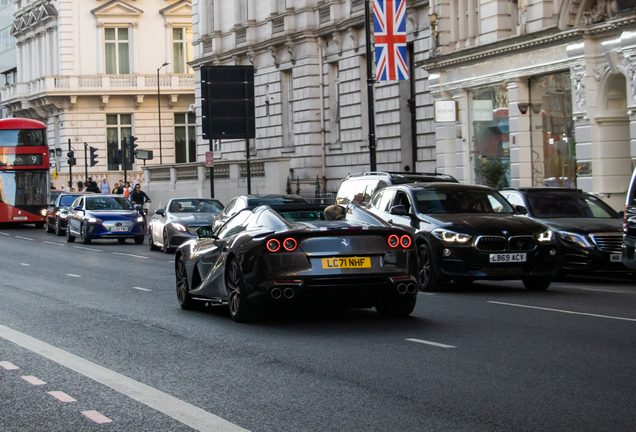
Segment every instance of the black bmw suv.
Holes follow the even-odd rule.
[[[553,232],[544,225],[530,219],[507,201],[496,190],[482,186],[473,186],[455,183],[426,183],[391,186],[382,189],[372,197],[368,210],[388,222],[413,230],[416,240],[420,265],[419,279],[423,290],[439,290],[447,281],[470,282],[477,280],[522,280],[528,290],[547,290],[556,272],[556,244]]]

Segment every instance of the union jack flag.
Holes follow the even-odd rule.
[[[409,78],[409,73],[407,62],[406,13],[406,0],[374,0],[373,6],[374,12],[375,50],[376,78],[379,81],[405,80]]]

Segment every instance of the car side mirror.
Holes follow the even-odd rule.
[[[528,214],[527,208],[524,206],[520,205],[516,205],[515,208],[517,212],[521,214],[526,215]]]
[[[76,208],[75,206],[73,210],[77,211],[81,211],[84,209],[80,206],[77,206]]]
[[[214,231],[213,227],[209,226],[202,226],[197,229],[197,237],[200,239],[207,238],[211,238],[215,239],[217,237],[214,235]]]
[[[390,210],[390,214],[398,216],[405,216],[409,214],[407,210],[405,205],[395,205],[397,206],[392,206]]]
[[[165,214],[165,209],[157,209],[155,212],[155,214],[162,216],[166,215]]]

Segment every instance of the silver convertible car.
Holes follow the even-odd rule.
[[[166,208],[157,209],[153,217],[149,223],[148,230],[149,246],[150,250],[158,250],[162,248],[165,253],[173,253],[175,248],[189,240],[197,238],[196,229],[202,226],[209,226],[213,224],[216,217],[222,213],[224,207],[219,200],[207,198],[176,198],[169,201]]]

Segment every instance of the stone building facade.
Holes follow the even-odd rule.
[[[436,101],[456,101],[457,117],[449,122],[436,122],[437,163],[440,170],[468,183],[484,183],[483,167],[501,162],[511,168],[499,179],[499,186],[527,187],[538,186],[579,188],[599,195],[617,210],[622,210],[629,181],[636,159],[636,13],[634,0],[436,0],[431,6],[430,18],[432,25],[430,58],[417,64],[429,73],[430,90]]]
[[[84,178],[84,142],[98,149],[98,165],[89,169],[89,175],[98,180],[106,177],[112,185],[123,177],[121,164],[117,163],[115,152],[122,138],[131,134],[137,136],[139,149],[153,150],[155,158],[147,164],[181,165],[196,161],[196,147],[194,111],[194,73],[187,63],[192,60],[192,7],[189,0],[170,0],[159,2],[151,0],[126,1],[122,0],[17,0],[12,32],[17,41],[17,80],[2,88],[2,105],[12,116],[33,118],[47,123],[49,148],[61,150],[51,153],[52,164],[59,177],[54,183],[58,187],[68,182],[67,152],[69,139],[79,166],[73,167],[73,185]],[[128,180],[142,180],[141,161],[136,160]],[[161,94],[161,139],[159,133],[158,88]]]
[[[198,78],[201,65],[254,65],[256,72],[256,138],[250,144],[252,167],[252,192],[285,193],[287,177],[292,178],[292,190],[314,191],[317,180],[322,190],[336,190],[342,178],[350,173],[369,170],[365,39],[364,24],[364,0],[231,0],[193,0],[194,60],[191,64]],[[412,80],[375,84],[375,102],[378,169],[394,171],[434,171],[436,166],[435,136],[432,99],[429,93],[426,70],[411,67],[428,57],[430,38],[427,1],[408,0],[407,30]],[[243,141],[204,142],[201,137],[200,118],[200,91],[197,85],[197,106],[199,165],[204,159],[204,153],[212,147],[215,153],[215,195],[223,201],[246,191],[245,160],[245,145]],[[156,183],[156,189],[166,188],[181,189],[196,187],[208,188],[208,180],[202,179],[179,182],[175,173],[152,167],[149,174],[165,181]]]

